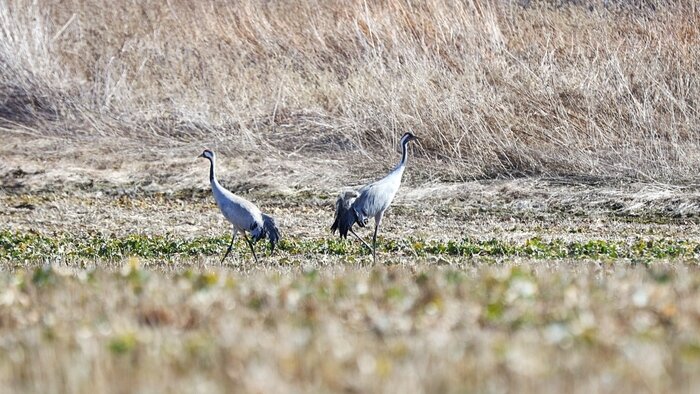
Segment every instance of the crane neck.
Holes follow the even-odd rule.
[[[217,183],[215,175],[215,160],[216,159],[212,158],[210,160],[209,158],[210,164],[210,176],[209,174],[210,181],[212,184]]]
[[[407,146],[409,141],[408,140],[404,140],[403,142],[402,140],[402,155],[401,160],[398,165],[396,169],[400,168],[405,167],[407,160],[408,155],[408,151]]]

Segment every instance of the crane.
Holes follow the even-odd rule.
[[[341,238],[346,238],[349,231],[373,252],[373,261],[376,263],[376,243],[377,235],[383,216],[393,200],[400,186],[408,155],[407,148],[409,142],[419,138],[407,131],[402,137],[400,143],[402,150],[402,157],[397,166],[385,177],[361,188],[357,192],[353,190],[345,190],[341,192],[336,202],[335,220],[331,227],[333,233],[338,230]],[[365,227],[371,217],[374,217],[375,225],[372,243],[371,247],[351,229],[356,222],[360,227]]]
[[[258,260],[254,250],[253,243],[263,238],[268,238],[272,253],[280,238],[280,233],[274,218],[261,212],[258,207],[251,202],[243,198],[232,193],[220,185],[215,175],[215,167],[216,157],[213,151],[206,149],[200,156],[210,161],[210,170],[209,177],[214,198],[222,214],[233,226],[233,232],[231,242],[221,262],[223,262],[231,251],[237,234],[242,233],[253,254],[256,264]],[[248,238],[246,232],[250,232],[252,240]]]

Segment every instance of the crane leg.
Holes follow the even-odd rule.
[[[247,234],[244,233],[244,237],[250,248],[254,257],[256,264],[258,264],[258,260],[255,252],[254,249],[253,245],[247,235]]]
[[[227,249],[227,250],[224,256],[221,261],[222,264],[226,258],[231,251],[235,240],[237,235],[237,231],[234,231],[232,235],[231,242]]]
[[[372,248],[367,242],[354,232],[354,230],[350,229],[349,231],[360,241],[371,251],[372,251]]]
[[[376,247],[377,235],[383,215],[383,213],[380,213],[375,219],[375,226],[373,238],[373,259],[375,265],[376,263]]]

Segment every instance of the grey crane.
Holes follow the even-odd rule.
[[[336,202],[335,220],[331,227],[333,234],[337,228],[342,238],[346,238],[349,231],[350,232],[372,250],[374,263],[376,263],[376,244],[377,234],[384,214],[393,200],[400,186],[408,155],[407,146],[409,142],[418,138],[408,131],[402,137],[400,142],[402,150],[401,160],[391,172],[383,178],[361,188],[356,192],[352,190],[344,190],[339,196]],[[364,228],[370,217],[374,217],[375,225],[372,243],[371,247],[351,229],[354,224]]]
[[[200,157],[207,158],[210,162],[210,174],[209,176],[213,194],[216,202],[220,210],[224,216],[233,226],[233,232],[231,242],[221,262],[223,262],[231,251],[237,234],[242,233],[253,254],[256,264],[258,261],[253,245],[253,243],[263,238],[269,239],[272,253],[280,238],[280,233],[275,221],[271,216],[261,213],[257,206],[245,199],[232,193],[220,185],[215,175],[215,169],[216,155],[210,150],[204,150]],[[248,238],[246,232],[250,232],[252,241]]]

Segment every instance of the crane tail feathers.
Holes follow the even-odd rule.
[[[350,218],[355,219],[351,209],[352,204],[359,195],[355,190],[345,190],[341,192],[336,201],[336,208],[334,221],[330,229],[333,234],[336,230],[340,230],[341,237],[346,237],[349,230],[354,222],[348,225],[340,225],[350,219],[346,217],[349,211],[350,215]]]
[[[336,229],[337,231],[339,227],[340,220],[348,210],[348,208],[341,205],[339,200],[339,203],[336,204],[336,210],[335,214],[334,221],[330,229],[332,233],[335,233]]]
[[[262,214],[263,220],[263,232],[265,237],[267,237],[270,243],[271,253],[273,253],[276,245],[279,241],[281,237],[279,229],[274,218],[266,214]]]
[[[343,213],[337,220],[337,227],[341,238],[347,238],[347,234],[352,228],[352,226],[357,222],[357,218],[353,209],[346,209]]]

